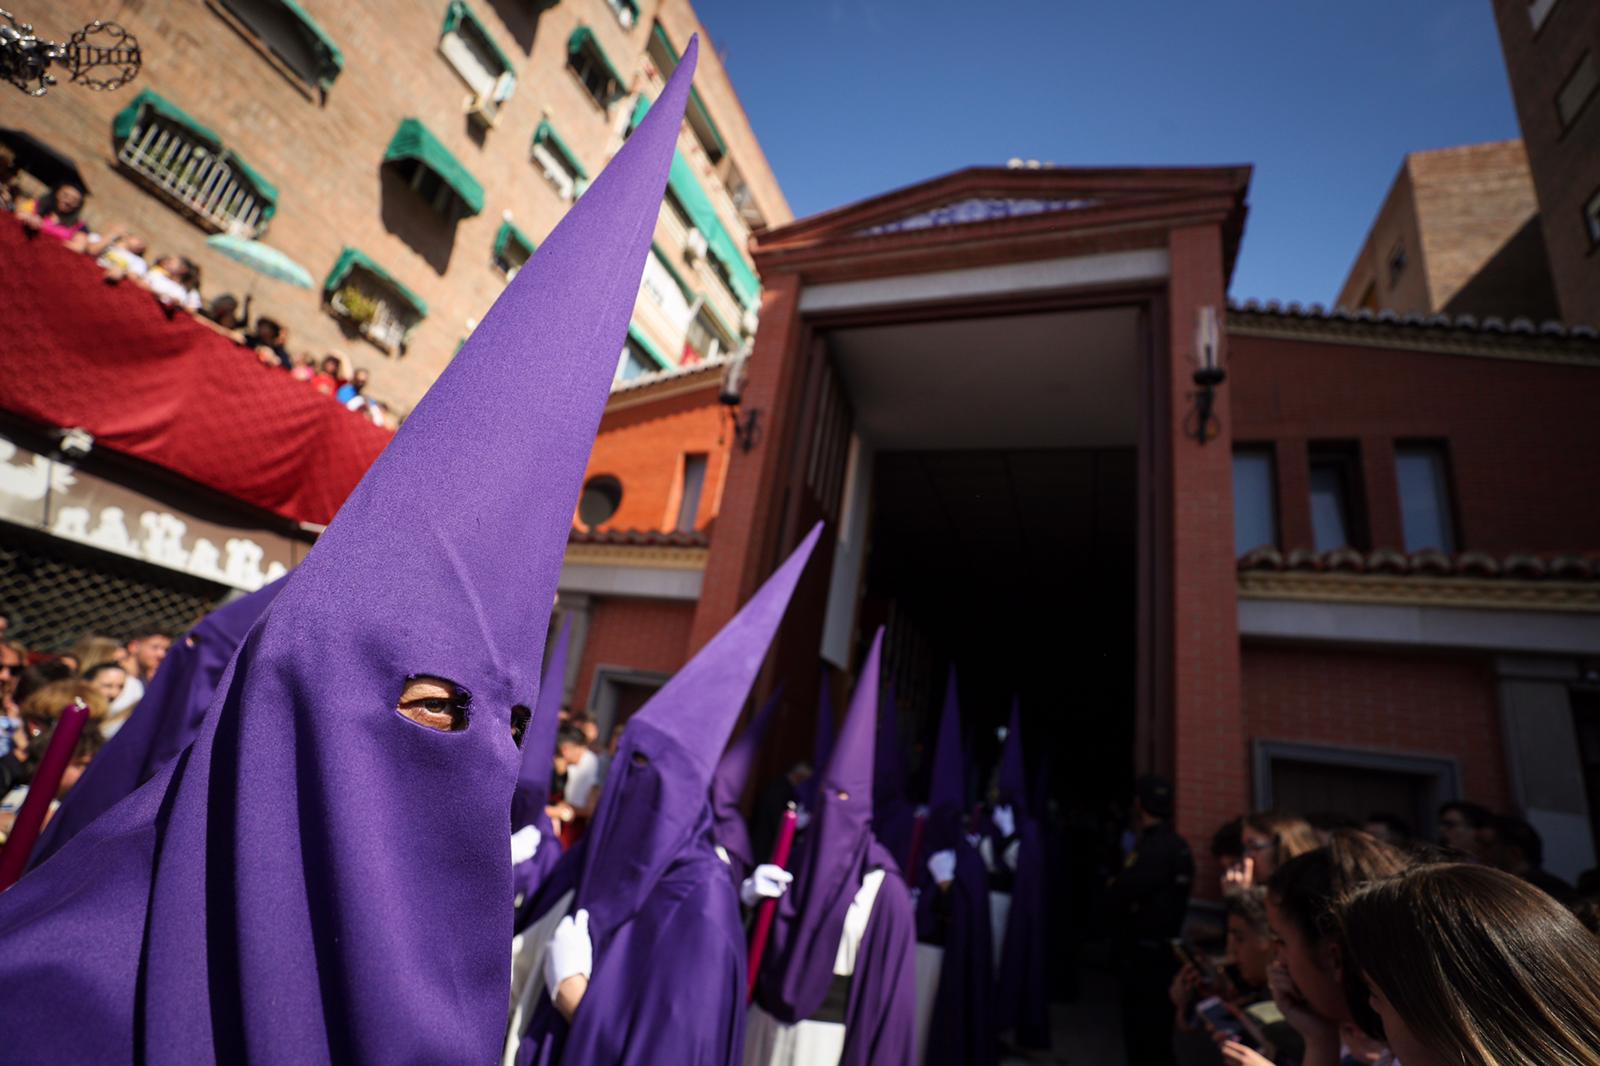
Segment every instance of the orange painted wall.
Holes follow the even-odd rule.
[[[712,379],[706,386],[691,393],[667,397],[609,410],[603,419],[586,474],[586,479],[605,474],[617,478],[623,489],[621,504],[616,513],[598,529],[602,531],[639,530],[674,531],[683,489],[684,455],[703,452],[709,459],[694,528],[704,532],[718,512],[733,432],[718,396],[719,381]]]

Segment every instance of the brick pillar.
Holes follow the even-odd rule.
[[[1281,548],[1285,553],[1297,549],[1314,547],[1314,535],[1310,502],[1308,443],[1304,437],[1284,437],[1276,442],[1275,455],[1277,478],[1277,504],[1280,521]]]
[[[1213,306],[1224,325],[1225,285],[1220,228],[1214,224],[1176,228],[1170,233],[1169,348],[1174,432],[1171,436],[1171,554],[1173,573],[1173,715],[1175,782],[1179,828],[1194,849],[1200,870],[1197,893],[1215,898],[1218,874],[1206,851],[1210,835],[1222,822],[1248,809],[1249,765],[1241,702],[1231,483],[1231,409],[1229,385],[1220,387],[1215,408],[1221,435],[1204,445],[1182,433],[1182,416],[1192,404],[1195,334],[1200,307]],[[1227,367],[1226,336],[1222,338],[1221,366]]]
[[[791,453],[787,445],[793,431],[796,382],[801,365],[802,325],[799,312],[800,278],[789,273],[764,276],[760,326],[748,364],[742,403],[744,412],[758,412],[759,439],[749,454],[734,444],[719,511],[713,528],[701,595],[694,618],[687,652],[691,656],[721,629],[777,561],[766,557],[771,553],[775,507],[782,497],[783,457]]]
[[[1365,435],[1360,438],[1362,488],[1367,511],[1371,547],[1404,550],[1404,538],[1393,440],[1387,436]]]

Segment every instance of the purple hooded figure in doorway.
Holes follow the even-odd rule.
[[[1048,1050],[1051,1042],[1049,1007],[1048,953],[1051,949],[1046,911],[1045,858],[1038,815],[1030,809],[1029,784],[1025,772],[1019,703],[1014,699],[998,775],[998,794],[984,851],[994,873],[991,885],[1009,884],[1011,903],[1005,926],[997,992],[997,1026],[1001,1032],[1011,1031],[1018,1047]]]
[[[747,1039],[745,1063],[911,1066],[915,1018],[914,919],[909,893],[896,863],[871,832],[874,755],[882,632],[879,628],[861,671],[846,719],[827,765],[818,769],[817,805],[794,866],[795,886],[780,900],[769,949],[762,963]]]
[[[0,897],[0,983],[28,991],[28,1006],[5,1017],[8,1063],[491,1063],[503,1045],[510,975],[509,811],[520,762],[512,725],[535,702],[541,648],[586,464],[609,392],[662,197],[693,61],[692,50],[666,94],[672,103],[647,119],[509,286],[374,464],[247,637],[223,677],[193,745]]]
[[[915,811],[906,794],[906,758],[900,739],[898,709],[895,688],[891,681],[881,711],[876,742],[873,799],[874,809],[873,832],[904,871],[908,859],[915,823]],[[906,871],[908,879],[914,878],[914,871]]]
[[[289,578],[282,577],[205,615],[184,637],[174,642],[130,718],[91,763],[81,779],[66,795],[36,845],[30,864],[38,866],[87,825],[150,778],[194,740],[223,673],[248,631]]]
[[[546,811],[549,797],[572,625],[570,616],[563,623],[545,666],[538,699],[523,739],[521,763],[511,807],[513,895],[518,902],[531,897],[538,885],[559,860],[562,851],[559,839]]]
[[[919,894],[917,903],[919,1026],[925,1026],[923,1061],[930,1066],[987,1066],[997,1061],[998,1049],[994,997],[994,955],[987,871],[980,853],[965,835],[965,767],[955,668],[951,666],[934,755],[924,849],[929,859],[918,875]]]
[[[829,670],[825,665],[820,675],[817,718],[815,724],[811,775],[797,785],[795,790],[801,804],[808,813],[815,809],[817,800],[818,780],[831,755],[835,741],[835,714]]]
[[[738,1063],[743,1048],[746,944],[735,887],[715,849],[709,787],[718,760],[822,530],[819,523],[732,620],[630,719],[606,780],[590,830],[565,857],[538,897],[547,904],[534,924],[541,927],[569,899],[572,918],[586,926],[589,958],[586,987],[572,1011],[558,1010],[544,985],[516,1054],[517,1063],[620,1064],[689,1063],[713,1065]],[[682,112],[681,91],[673,107]]]
[[[718,764],[711,786],[711,798],[714,822],[714,836],[719,853],[727,864],[736,884],[744,880],[764,857],[755,857],[747,823],[740,808],[740,801],[757,755],[780,703],[783,687],[780,683],[764,703],[744,731],[730,743]]]

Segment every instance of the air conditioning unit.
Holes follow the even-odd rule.
[[[472,97],[468,100],[466,108],[469,119],[482,129],[492,129],[497,123],[498,102],[491,94],[481,94]]]
[[[685,251],[686,258],[692,260],[705,257],[708,250],[706,238],[697,228],[690,228],[687,233]]]

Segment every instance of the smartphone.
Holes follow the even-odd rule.
[[[1170,942],[1172,950],[1181,963],[1188,963],[1200,974],[1204,982],[1214,987],[1218,986],[1218,971],[1211,959],[1185,940],[1180,938],[1172,938]]]
[[[1261,1046],[1243,1022],[1225,1002],[1218,997],[1212,996],[1200,1001],[1195,1006],[1195,1013],[1210,1029],[1223,1034],[1230,1040],[1237,1042],[1252,1050],[1260,1050]]]

